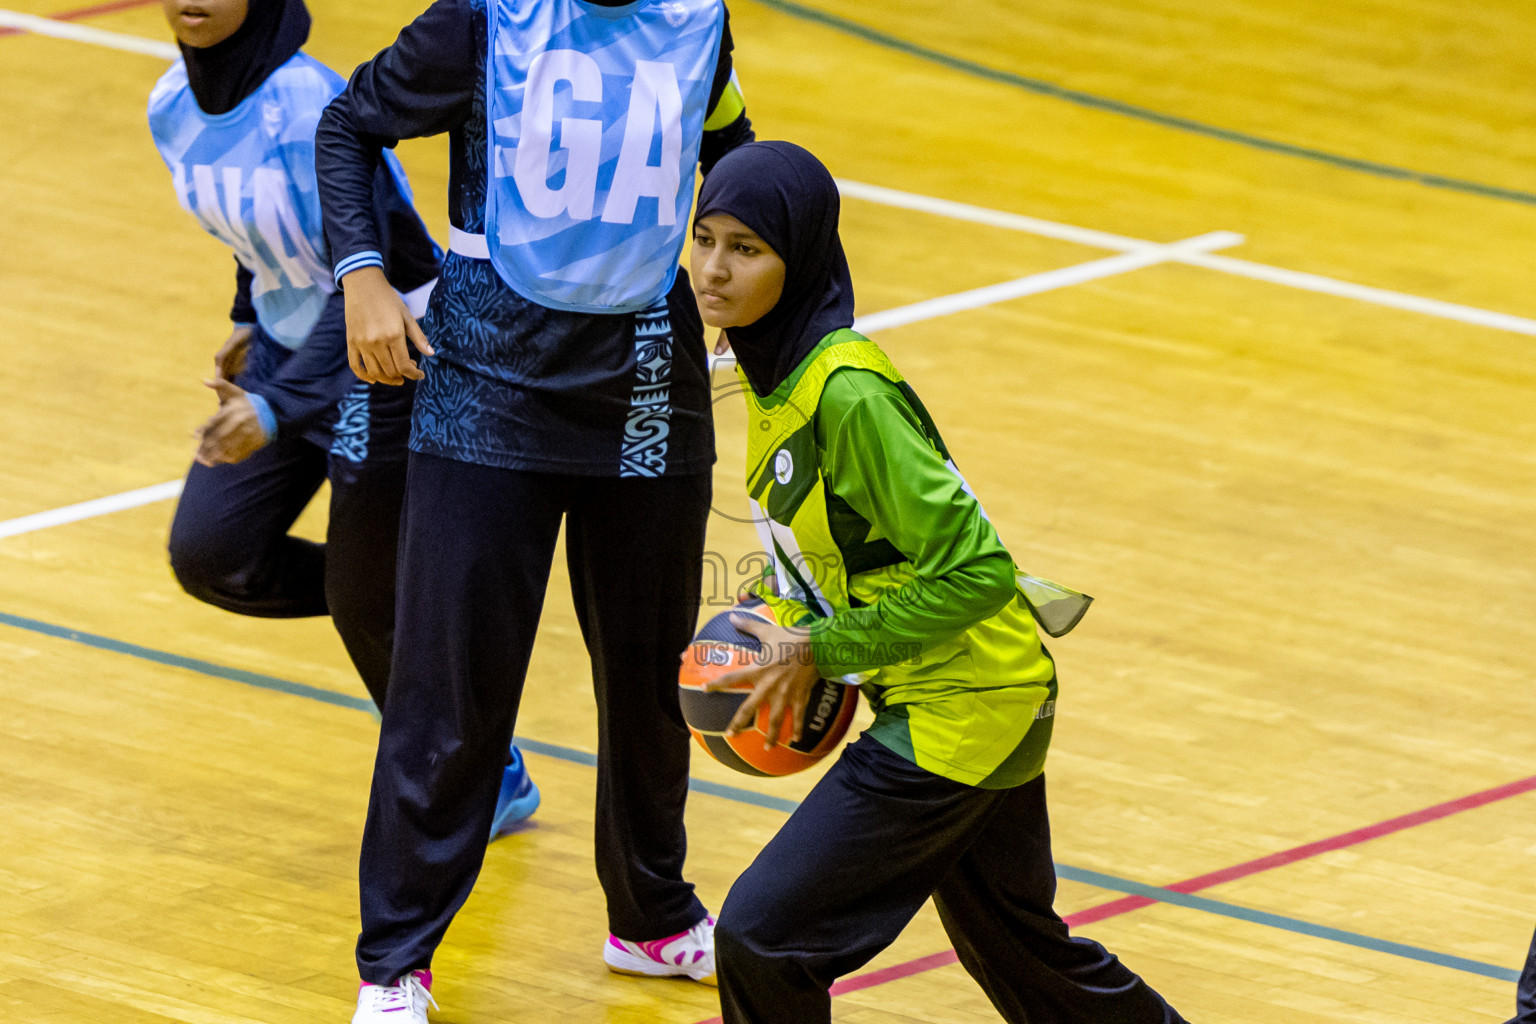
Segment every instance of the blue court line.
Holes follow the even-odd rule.
[[[1520,971],[1394,942],[1297,919],[1128,880],[1086,869],[1056,864],[1058,877],[1165,903],[1188,908],[1436,965],[1504,981],[1518,981]]]
[[[1271,927],[1505,981],[1518,981],[1519,971],[1364,935],[1142,883],[1098,872],[1057,863],[1058,877],[1110,890]],[[373,703],[369,700],[125,642],[32,619],[0,612],[0,624],[238,683],[315,700],[345,708],[373,712]],[[690,791],[789,813],[799,805],[796,801],[690,777]],[[590,767],[597,766],[595,754],[519,736],[515,741],[522,750]]]
[[[689,786],[691,791],[788,813],[792,812],[799,805],[796,801],[764,794],[741,788],[690,777]],[[583,751],[518,736],[514,742],[521,750],[590,767],[598,765],[596,755]]]
[[[998,69],[922,46],[831,13],[791,0],[756,0],[775,11],[831,28],[890,49],[978,77],[1071,103],[1278,154],[1305,159],[1371,175],[1490,198],[1536,205],[1536,193],[1427,173],[1248,134],[1061,86],[1045,80]]]
[[[377,717],[377,712],[371,700],[159,650],[0,611],[0,624],[92,647],[255,687],[307,698],[337,706],[367,712]],[[794,801],[706,780],[689,779],[691,791],[789,813],[798,805]],[[523,750],[591,767],[596,767],[596,755],[579,750],[520,737],[515,741]]]
[[[308,685],[158,650],[90,633],[31,619],[0,612],[0,624],[82,644],[95,648],[252,686],[303,697],[342,707],[371,712],[375,711],[372,701]]]

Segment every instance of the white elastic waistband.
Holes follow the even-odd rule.
[[[449,236],[449,250],[456,254],[468,258],[483,260],[488,260],[490,257],[487,239],[484,234],[476,234],[464,231],[450,225]]]
[[[439,278],[433,278],[432,280],[408,292],[400,293],[403,300],[412,316],[418,318],[425,314],[430,296]]]

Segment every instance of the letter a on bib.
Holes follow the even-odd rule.
[[[642,0],[619,7],[605,7],[582,0],[489,0],[487,244],[492,262],[504,282],[527,299],[552,308],[582,312],[625,312],[643,309],[667,293],[674,281],[692,204],[694,176],[725,15],[721,0]]]

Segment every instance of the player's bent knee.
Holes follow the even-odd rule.
[[[723,949],[728,949],[733,957],[766,956],[788,952],[792,949],[796,930],[792,921],[778,919],[780,909],[790,905],[787,901],[777,900],[767,893],[757,894],[742,884],[749,883],[750,870],[739,879],[719,912],[715,933],[717,963]]]
[[[734,967],[738,967],[752,956],[751,949],[738,929],[734,917],[729,912],[730,904],[728,900],[717,918],[714,934],[716,971],[726,971]]]
[[[237,557],[218,539],[194,530],[178,530],[173,528],[168,544],[169,561],[175,578],[189,595],[205,603],[222,607],[232,600],[240,600],[250,596],[253,584],[252,572],[247,559]]]
[[[732,914],[729,898],[718,917],[714,935],[716,971],[726,985],[751,987],[765,983],[802,990],[809,986],[827,988],[833,979],[824,976],[826,967],[821,958],[804,950],[795,939],[797,928],[793,925],[775,924],[765,918],[746,924],[739,913]]]

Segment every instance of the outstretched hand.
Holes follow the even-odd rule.
[[[254,334],[254,328],[247,326],[236,326],[214,356],[214,369],[215,379],[232,381],[245,369],[250,344]]]
[[[206,466],[240,463],[266,444],[267,438],[255,408],[244,390],[226,379],[216,379],[204,383],[218,394],[220,401],[219,410],[195,433],[199,440],[195,461]]]
[[[726,730],[726,736],[735,736],[751,727],[761,706],[766,702],[769,714],[765,748],[770,749],[777,745],[786,713],[790,714],[792,725],[791,742],[798,741],[802,735],[806,708],[812,689],[820,677],[804,632],[791,630],[748,613],[736,612],[731,617],[732,625],[758,639],[768,655],[762,663],[722,675],[706,685],[712,691],[745,684],[753,686],[753,691],[742,703]]]
[[[364,382],[402,385],[405,379],[420,380],[425,376],[411,356],[410,345],[424,356],[434,356],[435,352],[401,297],[388,282],[381,268],[369,265],[343,277],[347,334],[348,361],[354,373]]]

